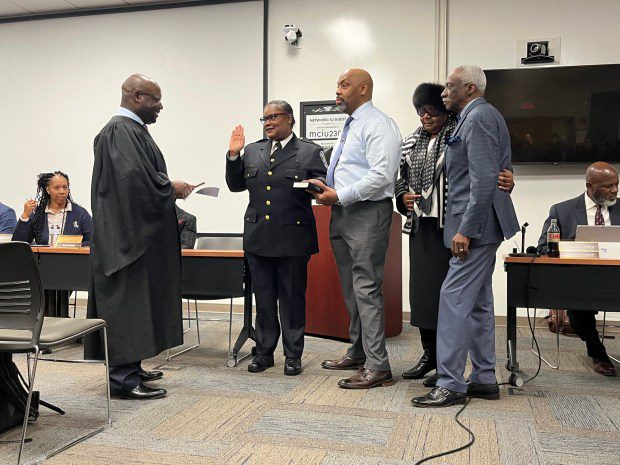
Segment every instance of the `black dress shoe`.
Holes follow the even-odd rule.
[[[593,365],[594,371],[602,375],[607,376],[616,376],[616,371],[615,367],[609,358],[606,360],[597,359],[593,358]]]
[[[294,376],[298,375],[302,373],[302,366],[300,358],[292,358],[286,357],[285,361],[284,370],[284,374],[290,376]]]
[[[138,400],[151,399],[155,399],[165,397],[166,393],[166,389],[158,389],[152,388],[142,383],[132,390],[121,394],[121,399],[133,399]]]
[[[454,391],[451,391],[442,387],[435,387],[427,394],[425,396],[413,398],[411,402],[413,403],[415,407],[444,407],[456,404],[464,404],[466,401],[466,394]]]
[[[436,364],[435,357],[427,350],[425,350],[422,356],[416,365],[411,369],[403,373],[402,377],[406,379],[420,379],[424,377],[427,373],[436,369]]]
[[[500,397],[499,387],[497,383],[486,384],[482,384],[473,382],[467,382],[467,396],[489,400],[498,400]]]
[[[436,371],[433,375],[425,379],[422,384],[426,387],[431,387],[431,388],[436,386],[436,383],[439,378],[439,376],[437,372]]]
[[[268,368],[274,366],[274,360],[273,355],[265,356],[267,355],[256,355],[253,360],[248,366],[248,372],[256,373],[264,371]]]
[[[154,381],[163,378],[163,372],[159,371],[148,371],[141,369],[138,373],[138,375],[143,382]]]

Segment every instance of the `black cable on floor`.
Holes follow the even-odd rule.
[[[475,437],[474,433],[459,420],[460,415],[470,403],[470,398],[467,398],[464,405],[459,410],[455,415],[454,419],[460,427],[466,431],[469,435],[470,439],[468,443],[464,445],[457,448],[427,457],[418,461],[413,465],[419,465],[425,462],[444,456],[450,455],[459,452],[472,446],[475,441]]]
[[[459,417],[461,414],[469,404],[471,398],[468,397],[464,405],[455,415],[454,419],[460,427],[467,431],[470,437],[470,441],[466,444],[457,448],[437,454],[424,458],[414,463],[414,465],[419,465],[425,462],[444,456],[450,455],[466,449],[472,446],[475,441],[475,436],[473,432],[462,423],[460,422]],[[527,313],[528,323],[533,340],[535,344],[538,357],[538,366],[535,374],[523,382],[523,386],[537,377],[541,371],[542,361],[541,353],[538,342],[536,338],[530,316],[529,299],[529,295],[531,276],[533,272],[533,260],[532,260],[528,269],[526,284],[527,294],[526,292]],[[511,384],[508,382],[498,383],[498,386]]]

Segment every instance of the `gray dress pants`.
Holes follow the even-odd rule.
[[[496,382],[495,369],[496,363],[494,313],[492,278],[496,257],[496,251],[501,243],[494,243],[468,249],[470,253],[467,259],[451,258],[450,267],[441,289],[437,333],[437,372],[440,376],[436,384],[452,391],[465,393],[467,389],[464,374],[468,353],[471,359],[473,369],[468,379],[474,383],[489,384]]]
[[[374,370],[391,370],[385,345],[385,320],[382,289],[384,263],[389,240],[389,235],[393,208],[391,198],[378,201],[364,201],[345,206],[333,205],[330,226],[330,240],[338,268],[344,299],[350,318],[350,335],[351,345],[347,353],[350,358],[366,359],[364,367]]]

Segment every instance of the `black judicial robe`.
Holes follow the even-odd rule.
[[[107,321],[109,357],[112,366],[136,362],[156,355],[169,348],[182,344],[181,283],[181,258],[173,187],[168,177],[163,155],[146,129],[130,118],[115,115],[94,140],[94,163],[91,188],[91,200],[94,228],[91,250],[92,281],[89,291],[87,314],[89,318],[100,318]],[[85,357],[93,359],[103,359],[103,343],[98,333],[85,339]]]

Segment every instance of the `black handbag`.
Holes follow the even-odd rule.
[[[22,424],[28,396],[28,386],[16,365],[13,361],[10,353],[0,353],[0,433],[18,425]],[[31,402],[29,414],[29,421],[35,421],[39,415],[39,405],[44,406],[61,414],[66,412],[53,405],[40,400],[38,391],[34,391]]]

